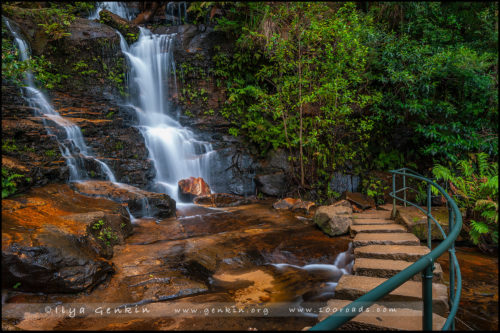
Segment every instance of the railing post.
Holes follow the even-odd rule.
[[[432,301],[433,303],[432,294],[432,290],[433,268],[433,261],[431,260],[430,264],[425,268],[422,274],[422,286],[423,308],[423,330],[427,331],[431,331],[433,329],[432,320],[433,322]]]
[[[455,267],[453,257],[455,250],[454,241],[449,249],[449,265],[450,263],[449,270],[449,286],[450,290],[449,303],[450,309],[454,303],[455,289]],[[454,226],[454,217],[453,211],[450,207],[449,212],[449,224],[448,233],[450,233]],[[453,318],[450,328],[450,330],[455,330],[455,319]]]
[[[392,178],[392,190],[394,195],[393,200],[393,207],[391,217],[394,218],[395,218],[396,214],[396,181],[395,179],[396,175],[397,174],[393,173]]]
[[[433,272],[434,266],[432,260],[431,263],[427,266],[423,272],[422,277],[422,293],[424,305],[423,314],[423,330],[429,331],[433,329],[432,320],[433,313],[432,312],[432,288]],[[427,245],[432,252],[432,240],[431,209],[431,184],[428,184],[427,189],[427,220],[428,234]]]
[[[431,208],[432,204],[431,189],[432,184],[428,184],[427,189],[427,219],[428,235],[427,244],[429,249],[432,251],[432,231]]]
[[[403,170],[403,189],[404,189],[403,191],[404,207],[406,207],[406,179],[405,172],[407,171]]]

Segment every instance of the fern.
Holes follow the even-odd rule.
[[[466,209],[466,220],[470,218],[470,226],[469,237],[476,246],[480,242],[492,242],[498,245],[498,164],[494,162],[490,162],[487,154],[480,153],[476,155],[472,155],[470,160],[464,160],[457,162],[454,169],[445,167],[441,165],[435,165],[432,171],[437,180],[442,180],[448,185],[451,193],[459,206]],[[438,192],[433,188],[433,193]],[[485,238],[480,236],[485,234]]]

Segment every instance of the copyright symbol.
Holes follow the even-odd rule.
[[[51,308],[50,306],[46,306],[45,309],[45,313],[50,313],[52,309]]]

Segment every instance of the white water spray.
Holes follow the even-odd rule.
[[[100,2],[96,4],[96,8],[95,12],[89,15],[88,19],[99,19],[99,14],[101,10],[105,9],[125,19],[130,20],[134,19],[135,15],[129,8],[125,3],[119,2]]]

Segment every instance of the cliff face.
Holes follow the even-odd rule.
[[[82,18],[76,18],[67,29],[70,35],[56,40],[50,40],[43,32],[31,14],[37,9],[12,9],[6,12],[13,25],[26,39],[30,45],[34,56],[43,56],[53,64],[51,70],[62,78],[60,84],[48,93],[55,110],[81,128],[86,143],[97,157],[110,166],[118,181],[141,187],[147,187],[155,177],[155,172],[142,136],[136,127],[135,110],[125,106],[127,98],[126,78],[127,68],[125,58],[120,49],[120,37],[110,26]],[[152,28],[153,33],[176,33],[174,56],[176,63],[176,76],[171,78],[171,86],[176,86],[178,90],[170,89],[170,100],[180,108],[180,121],[182,125],[192,128],[201,139],[210,142],[217,153],[211,164],[210,185],[215,192],[225,192],[241,195],[253,195],[260,191],[265,195],[282,196],[288,190],[286,173],[290,170],[285,154],[279,152],[278,161],[273,155],[265,161],[242,141],[228,134],[229,122],[218,112],[226,99],[225,85],[217,85],[213,73],[213,57],[219,50],[232,51],[234,41],[229,40],[224,33],[216,31],[211,27],[186,25]],[[4,152],[4,159],[19,172],[23,170],[29,181],[23,180],[22,188],[53,182],[65,182],[68,178],[68,171],[54,137],[47,134],[41,119],[33,117],[34,111],[28,108],[16,88],[5,83],[2,89],[8,93],[2,94],[3,141],[13,136],[25,150]],[[99,179],[100,168],[93,160],[85,160],[86,168]],[[46,123],[51,131],[58,131],[50,123]]]
[[[62,116],[80,127],[86,143],[97,157],[107,163],[114,172],[118,181],[137,186],[146,186],[154,177],[154,173],[143,138],[138,129],[133,126],[136,122],[134,117],[135,113],[132,109],[123,106],[124,80],[126,71],[125,60],[119,45],[119,36],[112,28],[94,21],[78,18],[68,27],[71,35],[52,42],[36,40],[40,33],[28,16],[11,16],[11,24],[30,44],[33,56],[43,56],[53,64],[51,70],[63,78],[61,83],[47,94],[55,110]],[[34,185],[42,185],[51,182],[65,182],[68,178],[68,170],[54,135],[48,135],[49,132],[56,133],[62,130],[54,124],[39,117],[34,117],[35,110],[29,107],[23,98],[19,87],[2,82],[2,143],[15,148],[3,149],[4,166],[26,177],[18,180],[18,189],[22,190]],[[90,159],[85,161],[88,170],[99,178],[100,168]]]

